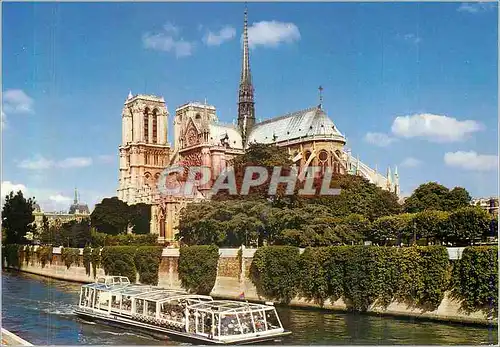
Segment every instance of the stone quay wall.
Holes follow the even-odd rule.
[[[241,300],[240,296],[243,292],[245,300],[260,302],[270,301],[266,298],[258,296],[256,288],[248,277],[253,256],[256,250],[243,248],[241,263],[238,257],[238,249],[219,249],[220,256],[218,265],[216,281],[211,293],[213,297],[236,300]],[[396,302],[391,303],[387,308],[380,307],[375,303],[368,309],[368,313],[393,316],[410,317],[431,320],[487,325],[498,325],[498,319],[488,319],[487,315],[480,311],[467,313],[460,309],[460,302],[452,298],[449,293],[445,293],[444,299],[435,311],[424,311],[420,309],[409,307],[405,304]],[[52,263],[47,263],[44,268],[34,259],[30,259],[30,264],[23,263],[21,271],[58,279],[83,283],[95,282],[93,274],[87,276],[83,263],[83,249],[80,250],[79,265],[73,264],[68,270],[61,258],[61,248],[54,248]],[[159,269],[159,287],[181,289],[181,284],[177,270],[179,257],[179,249],[164,248]],[[347,305],[340,299],[334,302],[327,300],[322,308],[337,311],[347,311]],[[290,302],[290,306],[320,308],[318,305],[301,298],[296,298]],[[451,249],[449,252],[451,260],[461,256],[461,250]],[[103,268],[97,268],[97,276],[105,276]]]

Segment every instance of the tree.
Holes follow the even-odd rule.
[[[417,234],[426,239],[428,245],[430,240],[442,240],[443,236],[446,232],[449,213],[442,211],[426,210],[416,214],[414,219],[416,231]]]
[[[33,232],[34,228],[33,224],[34,220],[33,214],[35,201],[34,198],[28,198],[27,200],[19,190],[15,196],[13,192],[6,196],[2,212],[2,232],[6,232],[6,236],[5,240],[6,244],[26,244],[29,242],[25,237],[28,232]]]
[[[151,210],[151,206],[147,204],[141,203],[129,206],[130,212],[130,223],[132,227],[132,232],[135,234],[146,234],[150,233]]]
[[[91,215],[91,225],[101,232],[112,235],[116,235],[120,233],[126,232],[129,222],[131,218],[129,206],[124,202],[115,197],[111,198],[105,198],[99,203],[95,207]]]
[[[402,215],[384,216],[377,219],[372,223],[372,232],[368,239],[380,245],[387,245],[389,242],[399,244],[403,241],[404,243],[408,244],[412,243],[418,236],[413,228],[413,215],[409,214],[400,214]]]
[[[471,197],[467,190],[461,187],[456,187],[451,190],[436,182],[429,182],[419,186],[408,199],[407,198],[404,204],[404,211],[411,213],[415,213],[427,210],[452,211],[462,207],[466,207],[470,205]]]
[[[446,239],[454,243],[459,246],[464,246],[473,244],[475,240],[481,239],[489,230],[491,218],[488,213],[479,207],[473,206],[458,209],[451,214],[448,219],[449,225],[448,235],[446,235]]]
[[[82,248],[91,243],[92,239],[91,236],[91,232],[90,221],[87,219],[83,219],[78,221],[74,220],[64,223],[61,228],[60,235],[60,240],[63,246],[77,248]]]

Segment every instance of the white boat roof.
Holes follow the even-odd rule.
[[[228,314],[233,313],[238,313],[253,312],[267,310],[275,310],[274,306],[252,303],[236,301],[220,300],[215,300],[213,301],[200,303],[191,305],[189,308],[194,309],[205,311],[215,311],[218,313]]]

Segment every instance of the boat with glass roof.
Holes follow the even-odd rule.
[[[274,306],[267,304],[260,304],[227,300],[214,300],[211,296],[194,294],[179,290],[161,288],[152,286],[131,284],[127,277],[119,276],[106,276],[97,279],[95,283],[83,285],[80,292],[79,304],[75,313],[83,319],[100,321],[107,324],[136,329],[159,338],[169,337],[197,344],[243,344],[263,342],[271,340],[275,340],[292,333],[284,329]]]

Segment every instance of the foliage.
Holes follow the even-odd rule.
[[[414,219],[415,225],[415,230],[416,234],[423,238],[427,239],[427,244],[431,240],[435,241],[442,240],[446,236],[447,232],[449,213],[447,212],[431,210],[426,210],[416,214]]]
[[[395,244],[400,245],[402,241],[406,244],[414,243],[413,242],[416,237],[413,227],[413,215],[409,214],[400,214],[402,215],[387,216],[381,217],[375,220],[372,224],[371,232],[367,239],[379,245],[384,245]]]
[[[106,275],[119,276],[124,276],[128,277],[131,283],[136,283],[136,268],[134,259],[136,248],[135,246],[115,246],[109,247],[107,246],[103,248],[101,255],[101,262],[104,269]]]
[[[126,231],[130,220],[130,210],[127,204],[116,197],[104,198],[100,203],[96,204],[91,216],[91,224],[100,232],[111,235],[117,235]]]
[[[27,266],[28,265],[29,265],[31,259],[32,262],[33,258],[34,254],[35,254],[34,250],[34,246],[29,246],[29,245],[25,247],[24,254],[24,258]]]
[[[192,292],[200,294],[209,294],[215,284],[216,279],[219,254],[219,250],[217,246],[210,245],[212,246],[184,246],[180,248],[180,254],[178,266],[178,272],[182,287]]]
[[[448,225],[449,230],[445,237],[446,240],[461,246],[473,244],[474,241],[480,239],[489,232],[490,222],[490,217],[487,212],[479,207],[470,206],[468,207],[461,208],[455,211],[449,216]]]
[[[5,260],[5,265],[6,267],[17,268],[19,269],[22,264],[20,260],[20,251],[22,247],[21,245],[15,244],[5,244],[2,250],[3,256]]]
[[[149,234],[137,235],[131,234],[109,235],[92,230],[91,233],[91,245],[95,247],[100,246],[100,247],[109,246],[116,246],[135,245],[139,246],[146,245],[157,245],[157,235],[153,234]]]
[[[77,248],[62,248],[61,253],[61,258],[62,260],[65,264],[68,270],[70,268],[72,264],[76,264],[76,266],[79,266],[79,249]]]
[[[274,246],[272,247],[263,247],[258,249],[254,255],[250,270],[251,279],[257,289],[258,294],[284,303],[288,303],[297,295],[300,278],[299,249],[295,247],[287,246]]]
[[[53,254],[53,247],[51,246],[39,246],[36,253],[37,253],[38,259],[41,263],[43,269],[47,263],[48,262],[52,264]]]
[[[94,278],[96,278],[97,272],[97,268],[100,267],[101,263],[101,248],[93,248],[91,252],[91,261],[92,265],[93,273]]]
[[[161,261],[163,248],[160,246],[144,246],[138,248],[135,254],[135,265],[139,274],[139,281],[143,284],[158,285],[159,276],[158,278],[159,266]]]
[[[141,203],[129,206],[130,224],[132,228],[132,232],[135,234],[149,234],[150,232],[151,209],[151,205]]]
[[[92,249],[91,247],[87,245],[83,250],[83,262],[85,269],[87,275],[90,275],[91,257],[92,259],[91,252],[92,254]]]
[[[2,212],[2,232],[6,233],[5,244],[26,244],[29,242],[25,237],[28,232],[34,232],[35,230],[33,225],[34,219],[33,213],[34,209],[35,200],[31,198],[26,199],[21,191],[19,191],[15,194],[11,192],[5,197],[5,201]]]
[[[462,301],[462,308],[467,311],[471,311],[482,310],[496,317],[498,316],[498,246],[475,246],[473,247],[467,247],[456,264],[452,279],[453,283],[452,290],[453,295]]]
[[[456,187],[450,191],[448,188],[436,182],[429,182],[419,186],[417,189],[415,189],[411,196],[406,199],[404,205],[404,209],[406,212],[413,213],[429,210],[452,211],[459,208],[469,206],[471,198],[467,190],[461,187]]]

